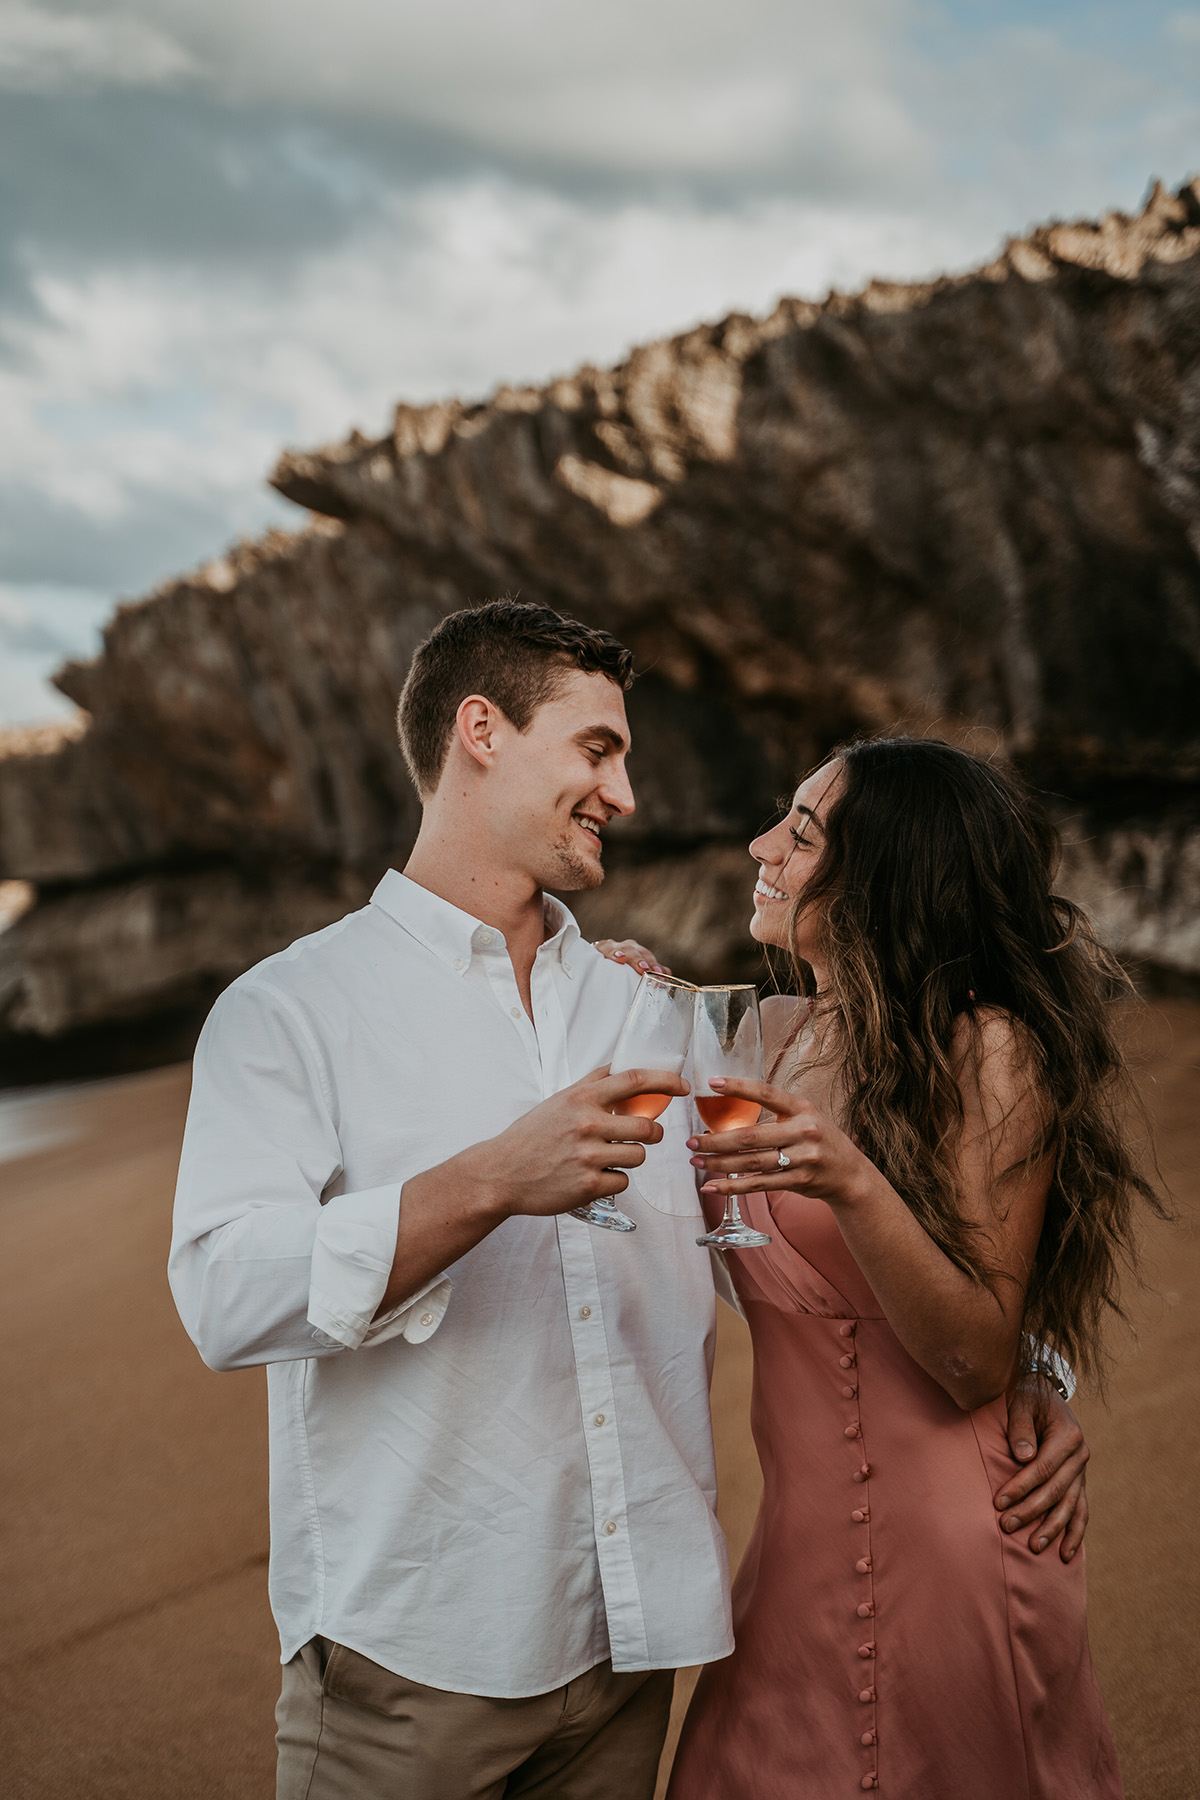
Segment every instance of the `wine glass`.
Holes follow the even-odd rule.
[[[636,1068],[680,1074],[686,1058],[692,1032],[694,985],[669,976],[645,974],[639,983],[610,1061],[610,1073],[617,1074]],[[618,1209],[611,1196],[570,1209],[572,1216],[599,1227],[624,1232],[636,1230],[636,1224]],[[614,1114],[656,1119],[675,1096],[648,1091],[628,1097],[613,1108]]]
[[[753,985],[705,986],[695,993],[692,1050],[695,1107],[708,1131],[721,1132],[756,1123],[761,1110],[757,1101],[711,1092],[709,1083],[713,1077],[734,1077],[760,1081],[765,1078],[758,990]],[[702,1246],[749,1248],[769,1245],[771,1237],[744,1223],[736,1194],[728,1194],[722,1223],[695,1241]]]

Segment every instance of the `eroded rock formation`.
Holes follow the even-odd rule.
[[[644,674],[631,698],[640,811],[613,843],[611,881],[582,908],[589,928],[642,931],[689,969],[746,967],[735,847],[798,771],[846,733],[892,726],[947,732],[1011,755],[1075,817],[1068,878],[1093,903],[1117,946],[1180,973],[1200,973],[1193,914],[1200,870],[1200,182],[1171,195],[1156,188],[1141,217],[1045,226],[969,276],[782,305],[761,322],[739,316],[636,351],[626,363],[465,406],[398,407],[391,435],[283,457],[273,483],[316,516],[296,535],[273,533],[116,612],[96,662],[67,666],[57,683],[83,710],[75,730],[15,736],[0,753],[0,877],[37,883],[39,902],[0,938],[0,999],[13,1052],[25,1038],[178,1004],[348,904],[411,841],[417,811],[394,740],[394,701],[414,645],[439,617],[469,600],[510,591],[610,627],[634,647]]]

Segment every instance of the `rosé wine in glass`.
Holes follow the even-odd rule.
[[[696,1108],[708,1131],[718,1133],[756,1124],[760,1118],[761,1109],[757,1102],[738,1097],[712,1094],[698,1094],[695,1098]]]

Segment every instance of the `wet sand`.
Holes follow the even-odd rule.
[[[172,1185],[188,1085],[186,1067],[0,1102],[0,1340],[10,1377],[1,1391],[0,1575],[7,1619],[0,1652],[0,1787],[10,1800],[271,1800],[278,1646],[266,1601],[266,1444],[264,1379],[258,1370],[217,1376],[204,1369],[177,1321],[164,1278]],[[1088,1548],[1093,1651],[1115,1726],[1130,1800],[1192,1800],[1200,1791],[1200,1715],[1196,1695],[1200,1584],[1189,1516],[1200,1484],[1200,1240],[1200,1004],[1156,1001],[1141,1034],[1148,1046],[1143,1084],[1158,1125],[1160,1158],[1185,1222],[1151,1234],[1150,1274],[1160,1293],[1138,1302],[1139,1344],[1121,1341],[1110,1406],[1078,1405],[1094,1451]],[[722,1308],[714,1399],[724,1521],[735,1557],[746,1543],[759,1480],[746,1420],[750,1354],[743,1326]]]

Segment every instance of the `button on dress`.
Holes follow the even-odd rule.
[[[1086,1629],[1084,1554],[1064,1565],[1055,1547],[1034,1556],[1026,1532],[1003,1534],[992,1496],[1017,1466],[1008,1451],[1004,1399],[965,1414],[901,1347],[826,1205],[794,1195],[783,1196],[789,1242],[762,1194],[743,1197],[743,1213],[774,1240],[768,1248],[724,1253],[750,1327],[754,1353],[752,1426],[765,1480],[760,1511],[733,1589],[736,1650],[703,1672],[683,1728],[668,1800],[845,1800],[866,1790],[894,1800],[1115,1800],[1123,1793],[1111,1731],[1091,1662]]]

